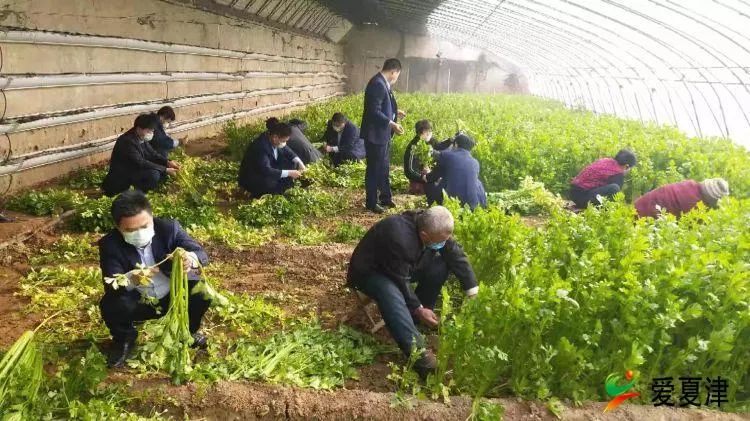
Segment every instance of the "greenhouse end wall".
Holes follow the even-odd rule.
[[[344,93],[346,87],[342,47],[320,37],[283,30],[274,26],[224,16],[179,4],[148,0],[137,0],[125,2],[72,0],[37,0],[31,1],[11,1],[0,16],[2,64],[0,68],[0,108],[5,112],[0,118],[0,192],[28,187],[108,158],[114,139],[131,126],[135,115],[169,105],[176,109],[177,120],[170,132],[178,139],[193,139],[217,134],[228,119],[247,121],[284,112]]]

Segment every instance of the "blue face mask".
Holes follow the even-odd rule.
[[[433,250],[438,251],[442,249],[445,246],[446,242],[447,241],[441,241],[443,242],[432,243],[427,245],[427,247]]]

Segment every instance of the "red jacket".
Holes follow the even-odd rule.
[[[656,217],[660,214],[656,207],[660,206],[663,212],[668,212],[674,215],[678,216],[691,210],[702,200],[702,196],[699,183],[692,180],[687,180],[680,182],[666,185],[647,193],[636,200],[635,205],[639,217]]]
[[[624,169],[619,165],[615,159],[611,158],[603,158],[596,161],[585,168],[571,181],[571,184],[578,187],[583,190],[589,190],[609,184],[610,177],[624,173]]]

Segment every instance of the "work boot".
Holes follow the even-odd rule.
[[[135,347],[135,340],[127,340],[121,341],[117,341],[113,341],[112,346],[108,360],[108,367],[113,368],[123,368],[128,359],[132,356],[133,351]]]
[[[423,354],[414,364],[413,369],[419,376],[422,381],[426,381],[429,374],[435,373],[437,366],[437,362],[436,358],[433,353],[429,350],[425,350]]]
[[[6,216],[2,213],[0,213],[0,223],[8,223],[15,222],[15,218],[9,217],[10,216]]]
[[[396,205],[393,201],[389,201],[387,202],[380,202],[380,206],[383,208],[387,209],[391,209],[396,207]]]
[[[379,205],[376,204],[374,207],[367,207],[368,210],[372,212],[377,214],[381,214],[385,213],[385,209]]]
[[[192,336],[194,341],[192,345],[191,344],[191,348],[198,349],[206,349],[207,347],[207,340],[208,340],[207,336],[199,332],[196,332],[192,334]]]

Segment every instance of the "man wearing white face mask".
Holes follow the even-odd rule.
[[[112,203],[112,216],[117,227],[99,241],[100,266],[105,279],[132,271],[140,264],[149,267],[162,262],[144,283],[132,276],[130,285],[115,289],[108,283],[104,283],[105,293],[100,303],[102,318],[109,329],[113,340],[109,363],[110,367],[122,367],[132,353],[138,333],[134,322],[163,317],[169,308],[170,277],[172,266],[172,260],[162,261],[179,247],[188,252],[184,263],[188,274],[188,284],[190,291],[200,280],[197,268],[208,263],[208,256],[199,244],[189,236],[175,220],[156,218],[152,216],[150,204],[145,195],[138,191],[127,191],[118,196]],[[198,331],[202,318],[211,303],[200,294],[191,294],[189,298],[189,327],[194,339],[193,347],[206,347],[207,338]],[[144,298],[151,300],[156,304],[148,303]]]
[[[366,151],[365,150],[364,141],[360,136],[360,131],[358,127],[341,113],[337,111],[328,122],[323,138],[325,145],[323,148],[324,152],[330,154],[331,161],[334,166],[338,166],[344,162],[351,161],[359,161],[365,158]]]
[[[478,291],[476,276],[461,246],[452,238],[454,221],[450,211],[440,205],[423,211],[410,211],[387,217],[372,226],[356,247],[351,257],[347,278],[349,286],[365,294],[375,301],[390,333],[404,354],[409,357],[415,343],[420,349],[426,345],[415,325],[415,320],[433,328],[438,325],[438,319],[433,310],[439,293],[450,273],[455,274],[467,296],[474,297]],[[430,352],[426,352],[417,359],[414,368],[423,379],[436,367],[435,357]],[[411,283],[417,283],[416,289],[412,290]]]
[[[267,131],[263,133],[249,145],[241,162],[238,178],[238,184],[255,198],[268,194],[282,194],[294,185],[294,181],[307,169],[302,161],[286,144],[292,133],[291,127],[286,123],[278,122],[269,126]]]
[[[108,173],[103,182],[102,188],[106,195],[113,196],[128,190],[131,186],[145,193],[154,189],[165,179],[167,175],[173,176],[179,171],[180,167],[178,163],[168,160],[153,149],[149,142],[153,139],[154,133],[157,123],[157,117],[152,114],[141,114],[135,119],[134,127],[124,133],[118,138],[112,151]]]

